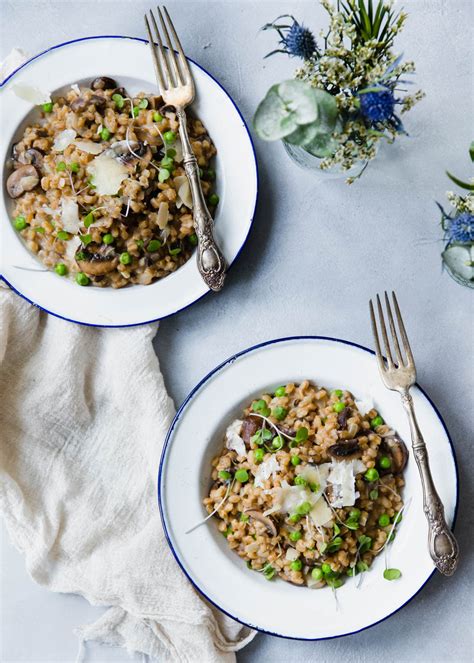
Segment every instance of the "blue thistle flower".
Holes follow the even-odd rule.
[[[474,242],[474,215],[467,212],[464,212],[453,218],[446,217],[449,221],[446,230],[446,238],[450,244],[453,242],[466,244]]]
[[[305,60],[309,59],[318,51],[316,41],[312,32],[301,24],[292,15],[284,15],[277,18],[274,22],[267,24],[262,28],[263,30],[274,29],[279,33],[280,39],[279,44],[284,48],[277,49],[268,54],[264,57],[268,57],[278,52],[287,54],[294,57],[299,57]],[[279,25],[275,22],[281,18],[289,18],[294,22],[290,25]]]
[[[360,109],[363,116],[372,123],[386,122],[392,120],[394,117],[395,98],[391,89],[381,86],[380,90],[361,93],[359,96],[360,100]]]

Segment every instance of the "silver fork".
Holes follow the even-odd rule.
[[[200,182],[198,165],[188,137],[185,108],[194,101],[195,89],[192,74],[182,47],[167,10],[163,7],[169,31],[159,6],[157,11],[167,47],[164,47],[160,31],[152,11],[150,10],[150,18],[155,32],[158,48],[155,46],[149,22],[145,14],[145,20],[158,86],[162,97],[166,104],[174,106],[179,120],[179,132],[183,150],[184,167],[190,185],[193,203],[193,221],[198,240],[197,261],[199,270],[204,281],[212,290],[217,291],[223,287],[227,265],[224,257],[213,237],[213,219],[207,208]],[[173,37],[177,55],[174,50],[169,32]]]
[[[413,401],[409,391],[416,381],[416,372],[414,360],[395,293],[391,292],[405,357],[403,357],[389,299],[385,291],[385,303],[396,359],[394,360],[386,328],[383,310],[379,295],[377,295],[377,304],[379,323],[385,348],[386,358],[382,355],[373,303],[369,302],[372,327],[374,337],[378,366],[383,382],[388,389],[399,392],[409,420],[413,451],[421,478],[423,493],[423,508],[428,521],[429,533],[428,539],[429,551],[435,565],[442,574],[449,576],[456,570],[459,554],[458,544],[446,522],[443,505],[435,487],[430,469],[427,449],[416,419]]]

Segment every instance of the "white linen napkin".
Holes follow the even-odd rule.
[[[46,314],[20,298],[0,281],[0,508],[13,544],[24,554],[27,570],[35,581],[54,591],[81,594],[92,604],[111,606],[96,623],[79,629],[80,638],[123,647],[166,661],[233,662],[237,651],[253,638],[255,633],[210,607],[194,590],[174,560],[165,540],[158,511],[156,489],[157,471],[163,441],[174,412],[152,344],[158,324],[126,329],[97,329],[75,325]]]

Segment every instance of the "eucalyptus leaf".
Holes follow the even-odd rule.
[[[465,182],[459,179],[450,173],[450,172],[446,171],[446,173],[451,180],[457,185],[465,190],[474,191],[474,183],[471,183]]]
[[[294,131],[298,125],[294,113],[288,110],[287,106],[278,93],[279,86],[275,85],[270,88],[265,97],[259,105],[256,111],[253,122],[257,135],[264,140],[272,141],[283,138]]]
[[[304,125],[315,121],[318,116],[318,109],[317,100],[313,89],[308,83],[298,80],[288,80],[282,82],[278,87],[278,94],[290,112],[294,113],[297,125]]]
[[[474,140],[470,145],[469,152],[471,160],[472,161],[474,162]]]
[[[326,134],[318,133],[310,143],[304,146],[304,149],[314,156],[321,158],[332,156],[337,148],[338,144],[337,142],[330,133]]]
[[[312,89],[317,105],[318,114],[317,118],[317,122],[319,133],[331,133],[335,128],[338,117],[338,110],[337,103],[334,96],[323,90],[314,88]]]
[[[291,144],[296,145],[304,146],[311,142],[315,138],[318,133],[318,127],[316,123],[313,123],[305,125],[300,125],[294,132],[289,135],[285,137],[285,141]]]

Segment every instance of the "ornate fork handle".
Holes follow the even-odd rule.
[[[198,241],[197,261],[199,270],[205,283],[214,291],[219,291],[223,286],[227,265],[224,257],[213,237],[213,219],[207,208],[201,186],[197,161],[191,147],[188,135],[186,114],[184,108],[177,108],[177,116],[179,120],[179,130],[183,151],[184,168],[190,185],[193,203],[193,215],[194,225]]]
[[[446,576],[452,575],[456,569],[458,563],[459,551],[457,542],[445,520],[443,505],[434,485],[430,469],[427,449],[416,419],[412,397],[407,390],[401,393],[402,401],[409,419],[412,441],[412,446],[421,479],[423,492],[423,508],[428,521],[429,531],[429,552],[438,570]]]

